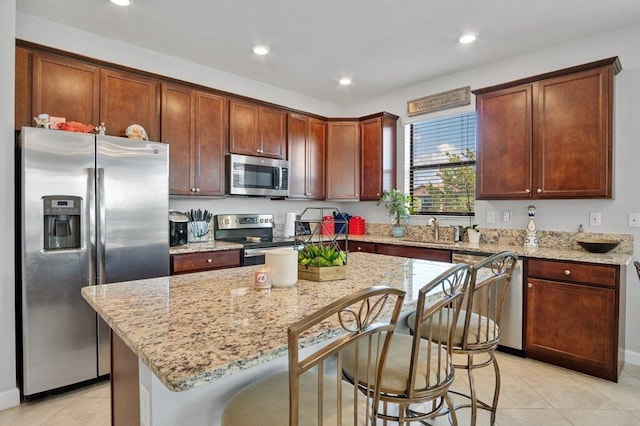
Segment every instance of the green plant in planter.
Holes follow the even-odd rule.
[[[312,243],[306,245],[303,249],[298,252],[298,264],[305,266],[340,266],[345,265],[347,259],[346,252],[331,246],[327,246],[320,243],[316,244]]]
[[[392,189],[383,193],[382,197],[378,200],[377,205],[384,204],[393,220],[394,226],[398,227],[402,226],[402,221],[410,216],[409,215],[421,210],[422,206],[421,201],[417,198],[415,198],[396,189]]]
[[[462,228],[461,237],[462,238],[464,238],[467,234],[469,229],[476,230],[477,230],[478,224],[474,224]]]

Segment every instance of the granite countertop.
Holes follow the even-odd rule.
[[[535,251],[525,250],[523,244],[505,244],[504,241],[516,241],[516,238],[492,238],[490,242],[482,242],[478,244],[429,241],[424,235],[416,234],[402,238],[396,238],[389,236],[366,234],[368,235],[349,235],[348,240],[357,241],[439,249],[459,252],[485,254],[506,251],[512,252],[521,257],[584,262],[589,263],[617,265],[627,265],[633,260],[633,252],[627,247],[632,247],[632,241],[623,241],[621,247],[609,253],[602,254],[589,252],[576,246],[575,248],[564,241],[557,243],[551,238],[550,247],[541,246]],[[242,249],[242,245],[218,241],[210,242],[194,243],[170,248],[170,254],[176,254],[219,250]]]
[[[179,246],[170,247],[170,254],[179,254],[199,252],[208,251],[218,251],[225,250],[242,249],[243,245],[241,244],[224,242],[222,241],[208,241],[206,242],[197,242]]]
[[[255,266],[85,287],[81,294],[118,335],[160,380],[172,391],[183,391],[285,355],[287,351],[287,326],[339,298],[372,285],[388,285],[405,290],[404,311],[415,307],[419,288],[449,268],[451,264],[365,253],[349,253],[346,280],[319,282],[300,280],[294,288],[274,288],[267,292],[253,290]],[[309,345],[332,338],[339,333],[337,324],[328,324],[309,337],[305,344]]]
[[[524,249],[523,245],[516,245],[488,243],[471,244],[467,242],[454,243],[452,242],[437,242],[421,241],[410,238],[398,238],[375,235],[349,235],[350,241],[357,241],[389,244],[450,250],[455,252],[476,253],[480,254],[497,253],[504,251],[509,251],[514,253],[521,257],[560,260],[576,261],[589,263],[619,265],[628,265],[631,261],[634,255],[628,253],[620,252],[613,252],[601,254],[597,253],[591,253],[584,250],[576,250],[564,248],[539,247],[536,251],[529,251]]]

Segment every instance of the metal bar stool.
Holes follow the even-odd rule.
[[[377,286],[362,290],[338,300],[288,327],[288,344],[289,370],[257,381],[239,391],[229,402],[223,411],[222,426],[281,425],[333,425],[337,424],[354,425],[376,425],[376,411],[372,408],[378,405],[379,388],[373,386],[373,392],[368,397],[360,392],[350,383],[342,379],[343,349],[353,346],[366,355],[366,371],[372,372],[371,376],[360,378],[370,384],[378,383],[387,355],[387,350],[402,307],[405,291],[383,286]],[[308,355],[302,356],[300,349],[311,344],[304,334],[321,324],[325,326],[330,324],[346,333]]]
[[[472,266],[471,280],[464,300],[457,325],[451,339],[445,342],[451,349],[453,355],[462,355],[466,357],[466,364],[454,364],[456,369],[467,369],[470,388],[470,395],[452,390],[450,392],[469,398],[469,403],[456,406],[455,410],[466,407],[471,407],[471,424],[475,426],[477,419],[477,409],[485,409],[491,411],[491,424],[494,425],[500,389],[500,373],[498,363],[494,353],[501,339],[500,326],[502,311],[509,287],[512,274],[518,259],[515,254],[508,252],[503,252],[487,258]],[[483,367],[493,365],[495,374],[495,382],[494,395],[491,404],[477,399],[473,370]],[[415,327],[415,317],[409,316],[408,325],[414,332],[418,331]],[[488,359],[478,362],[476,357],[485,355]],[[428,338],[422,329],[421,334],[423,338]]]

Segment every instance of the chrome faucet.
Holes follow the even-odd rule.
[[[433,226],[433,237],[435,241],[439,241],[439,226],[438,221],[436,217],[432,215],[429,219],[428,221],[428,225]]]

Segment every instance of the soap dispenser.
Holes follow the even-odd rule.
[[[536,234],[536,225],[533,218],[534,218],[536,211],[535,206],[529,205],[527,209],[527,213],[529,218],[526,228],[526,235],[524,245],[524,249],[534,251],[538,249],[538,240]]]

